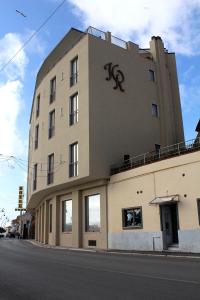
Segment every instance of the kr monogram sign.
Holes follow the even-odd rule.
[[[108,77],[107,75],[106,80],[110,81],[112,78],[115,82],[115,84],[113,88],[114,89],[118,89],[118,87],[120,91],[124,92],[122,85],[125,79],[123,72],[118,68],[119,66],[118,64],[114,65],[112,64],[114,63],[107,63],[104,67],[104,69],[108,71]]]

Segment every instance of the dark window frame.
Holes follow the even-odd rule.
[[[78,55],[74,57],[70,62],[70,87],[74,86],[78,81]],[[74,73],[74,64],[76,61],[76,69]]]
[[[47,183],[48,185],[53,183],[54,181],[54,153],[53,153],[49,155],[48,156],[48,162],[47,177]]]
[[[37,188],[37,168],[38,164],[36,164],[38,163],[34,164],[33,175],[33,190],[34,192]]]
[[[48,138],[51,139],[54,135],[55,137],[55,109],[53,109],[53,110],[49,112],[49,123],[48,134]]]
[[[56,76],[54,76],[50,81],[50,91],[49,102],[50,104],[54,102],[56,99]]]
[[[69,177],[77,177],[78,175],[78,161],[79,155],[78,142],[76,142],[69,145]],[[74,155],[73,147],[75,147],[76,145],[76,149],[75,158]]]
[[[143,217],[142,206],[136,206],[134,207],[122,208],[122,228],[123,230],[136,229],[143,229]],[[141,211],[141,224],[139,225],[132,225],[128,226],[126,225],[125,216],[125,211],[132,210],[133,210],[133,211],[137,209],[140,209]]]
[[[78,123],[78,111],[79,113],[78,107],[79,105],[78,100],[79,102],[78,92],[74,93],[71,97],[70,95],[69,110],[69,125],[71,126],[77,123]],[[76,99],[76,100],[73,99],[77,98]]]
[[[155,71],[151,69],[149,69],[149,79],[150,81],[155,82]]]
[[[38,149],[39,139],[39,125],[38,123],[35,127],[35,133],[34,148],[35,150]]]
[[[72,221],[70,225],[67,225],[66,222],[66,203],[70,201],[71,203],[72,210],[72,214],[73,214],[72,199],[67,199],[63,201],[62,202],[62,232],[64,232],[71,233],[72,231]]]
[[[198,216],[199,224],[200,226],[200,198],[197,198],[197,210]]]
[[[101,232],[101,194],[99,193],[94,193],[96,194],[92,194],[85,196],[85,232]],[[95,196],[99,195],[100,199],[99,203],[100,217],[100,226],[97,228],[96,229],[89,224],[89,197]],[[94,229],[91,229],[92,228]]]
[[[40,94],[38,94],[36,102],[36,118],[38,118],[40,113]]]
[[[156,118],[160,117],[159,116],[159,109],[157,104],[156,103],[152,103],[151,109],[152,113],[152,116]]]
[[[49,233],[52,233],[52,228],[53,214],[53,204],[50,204],[49,207]]]

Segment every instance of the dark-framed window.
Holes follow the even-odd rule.
[[[70,97],[69,110],[70,114],[69,112],[69,124],[70,126],[78,122],[78,93],[75,94]]]
[[[49,114],[49,126],[48,135],[49,139],[52,138],[55,134],[55,110],[52,110]]]
[[[73,177],[78,176],[78,142],[76,142],[70,145],[69,146],[69,177]]]
[[[48,154],[48,162],[47,177],[47,184],[52,184],[54,180],[54,154],[50,154],[49,156]]]
[[[72,232],[72,199],[68,199],[70,200],[66,200],[62,202],[62,232]]]
[[[123,229],[134,229],[141,228],[143,227],[142,214],[142,207],[140,206],[141,207],[136,207],[126,208],[122,209],[122,225]]]
[[[78,56],[76,56],[72,61],[71,59],[70,66],[70,86],[72,86],[76,84],[78,80]]]
[[[149,69],[149,80],[155,82],[155,72],[151,69]]]
[[[33,190],[34,192],[37,188],[37,164],[34,164],[33,175]]]
[[[39,124],[37,124],[35,128],[35,135],[34,148],[37,149],[38,148],[39,134]]]
[[[49,100],[51,104],[54,100],[55,102],[56,97],[56,76],[50,80],[50,98]]]
[[[52,230],[52,220],[53,214],[52,216],[53,212],[53,206],[51,203],[49,206],[49,231],[51,234]]]
[[[198,198],[197,201],[197,208],[198,214],[199,224],[200,226],[200,198]]]
[[[39,117],[40,109],[40,93],[37,97],[36,104],[36,118]]]
[[[157,117],[159,116],[158,107],[158,105],[154,103],[152,103],[152,116]]]
[[[85,197],[85,231],[88,232],[99,232],[100,230],[101,225],[100,208],[100,194],[96,194],[92,195],[89,195]]]

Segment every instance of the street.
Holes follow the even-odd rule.
[[[145,299],[150,300],[191,299],[200,299],[200,259],[196,258],[183,258],[137,255],[124,255],[99,252],[76,251],[63,249],[55,249],[39,247],[27,241],[12,239],[0,239],[0,300],[42,300],[51,299],[55,300],[66,299],[83,299],[87,300],[106,299]]]

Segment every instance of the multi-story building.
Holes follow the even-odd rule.
[[[159,151],[161,147],[182,142],[184,138],[175,58],[174,53],[170,53],[166,50],[160,37],[152,37],[149,49],[140,49],[138,45],[131,42],[125,42],[113,36],[109,31],[105,33],[90,27],[85,33],[72,28],[44,61],[37,76],[30,120],[28,186],[27,195],[27,206],[29,210],[34,210],[36,215],[36,240],[54,245],[61,245],[71,247],[82,247],[95,246],[99,248],[108,248],[108,185],[111,165],[123,160],[125,164],[129,164],[130,157],[154,150]]]

